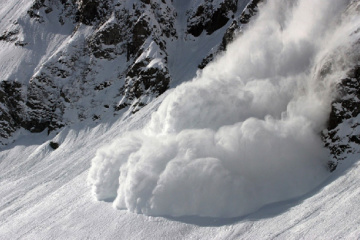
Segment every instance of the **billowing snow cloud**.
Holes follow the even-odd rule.
[[[111,145],[101,148],[92,161],[89,177],[96,198],[100,200],[113,200],[116,208],[152,215],[170,215],[174,216],[193,215],[219,217],[233,217],[249,213],[269,203],[289,199],[306,193],[322,182],[329,175],[326,167],[328,152],[323,146],[319,133],[324,129],[330,110],[330,104],[333,97],[332,87],[346,72],[352,61],[350,52],[344,46],[350,46],[359,36],[350,35],[359,25],[358,17],[348,21],[343,13],[350,1],[342,0],[270,0],[261,9],[259,16],[249,29],[230,46],[225,54],[206,68],[192,81],[182,84],[167,96],[146,127],[140,131],[130,132],[113,141]]]

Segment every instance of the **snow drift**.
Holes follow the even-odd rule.
[[[345,74],[354,61],[349,46],[359,38],[359,33],[353,34],[360,22],[357,15],[344,14],[351,0],[300,0],[296,1],[272,0],[261,7],[257,18],[242,35],[228,49],[226,53],[206,68],[193,80],[179,86],[167,96],[146,127],[140,131],[127,133],[100,149],[93,159],[89,175],[89,181],[98,200],[113,201],[116,208],[152,215],[170,215],[174,216],[191,215],[218,217],[231,217],[247,214],[269,203],[289,199],[306,193],[322,182],[329,175],[326,166],[328,154],[320,138],[320,133],[325,127],[334,95],[333,86]]]

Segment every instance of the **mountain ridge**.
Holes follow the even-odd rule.
[[[1,33],[0,43],[13,45],[22,54],[33,56],[45,50],[38,49],[40,44],[51,51],[45,44],[51,44],[53,38],[55,46],[49,56],[42,57],[35,69],[23,64],[18,67],[24,66],[25,77],[15,72],[4,73],[2,84],[3,94],[9,94],[11,99],[2,101],[1,141],[5,143],[17,129],[23,128],[33,132],[40,132],[46,129],[50,132],[72,123],[90,119],[96,121],[107,116],[121,114],[123,109],[134,113],[168,89],[194,76],[197,66],[193,66],[188,75],[180,79],[177,65],[173,55],[179,55],[178,44],[195,48],[197,59],[205,58],[205,53],[218,44],[218,40],[204,45],[207,50],[202,50],[203,44],[215,31],[228,28],[231,17],[235,18],[234,14],[240,15],[248,1],[235,1],[231,0],[219,1],[203,1],[189,4],[189,9],[175,9],[172,1],[126,1],[122,2],[110,1],[63,1],[35,0],[20,18],[15,20]],[[40,31],[48,31],[48,40],[39,38]],[[178,14],[187,18],[182,20],[176,19]],[[205,35],[199,36],[202,31],[206,31]],[[181,55],[195,55],[189,52]],[[212,14],[214,19],[208,20]],[[234,30],[226,36],[232,35]]]

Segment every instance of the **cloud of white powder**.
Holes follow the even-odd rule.
[[[247,214],[267,204],[300,196],[317,186],[329,175],[326,166],[329,156],[320,138],[320,132],[325,128],[330,110],[334,84],[343,77],[353,60],[348,48],[360,36],[350,35],[359,26],[359,16],[347,16],[343,14],[350,2],[346,0],[271,0],[261,7],[258,17],[243,34],[229,46],[227,52],[207,67],[192,81],[182,84],[167,96],[144,129],[121,136],[110,145],[99,149],[92,162],[89,177],[96,198],[100,200],[113,200],[116,208],[152,215],[232,217]]]

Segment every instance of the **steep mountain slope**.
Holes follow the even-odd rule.
[[[92,1],[17,0],[4,2],[0,14],[0,114],[0,135],[3,146],[0,152],[0,239],[237,239],[241,238],[282,239],[355,239],[359,237],[359,122],[359,78],[360,0],[299,0],[291,2],[284,0],[263,1],[199,0],[195,1],[163,0]]]
[[[360,36],[358,30],[360,19],[356,17],[358,3],[319,1],[317,9],[308,10],[308,1],[303,0],[295,4],[278,1],[267,3],[249,29],[232,43],[224,54],[204,69],[195,79],[179,86],[166,97],[147,125],[140,131],[128,132],[98,151],[92,162],[89,178],[94,194],[98,200],[113,201],[114,207],[144,214],[179,216],[193,215],[209,217],[233,217],[245,215],[267,204],[300,196],[314,188],[327,178],[330,170],[334,170],[336,163],[330,161],[330,156],[319,135],[326,127],[331,112],[330,105],[338,97],[334,89],[350,81],[357,82],[352,69],[357,66]],[[338,95],[342,101],[350,97]],[[358,147],[352,146],[352,151],[358,151]],[[356,111],[351,120],[356,121]],[[308,22],[302,20],[306,15]],[[350,109],[344,109],[348,114]]]
[[[232,19],[239,17],[249,1],[235,1],[231,0],[221,1],[147,1],[134,0],[120,1],[64,1],[38,0],[31,2],[18,0],[5,2],[0,33],[1,55],[5,57],[1,59],[1,127],[0,136],[4,144],[18,129],[23,128],[32,132],[51,131],[73,123],[90,119],[96,122],[114,115],[121,115],[124,111],[129,109],[128,113],[134,113],[169,88],[193,77],[201,61],[220,41]],[[20,12],[16,6],[21,6]]]
[[[2,173],[0,177],[0,239],[192,239],[252,239],[256,238],[269,239],[357,239],[359,235],[359,204],[358,197],[360,193],[358,155],[348,156],[347,160],[319,187],[305,196],[265,207],[254,213],[243,217],[230,219],[186,217],[179,218],[159,217],[151,217],[122,210],[114,210],[110,203],[95,201],[90,188],[86,181],[90,164],[89,160],[93,157],[97,148],[109,142],[124,131],[142,128],[163,97],[154,102],[126,120],[119,120],[111,125],[103,124],[93,128],[88,128],[80,124],[75,127],[62,130],[56,137],[43,134],[31,134],[23,137],[0,153]],[[49,147],[50,140],[61,143],[60,147],[55,151]]]

